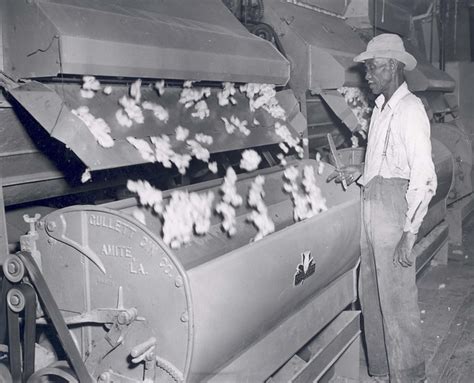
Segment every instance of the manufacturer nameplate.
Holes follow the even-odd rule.
[[[132,240],[134,234],[137,230],[129,224],[123,221],[111,216],[99,214],[90,214],[88,220],[89,226],[100,227],[105,228],[123,235]]]

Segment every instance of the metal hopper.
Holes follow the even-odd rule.
[[[274,144],[280,141],[272,128],[275,121],[267,112],[249,110],[248,99],[240,93],[236,94],[237,106],[222,108],[217,104],[216,93],[221,90],[223,80],[239,84],[251,82],[285,85],[289,78],[289,63],[270,43],[250,34],[233,16],[219,0],[207,0],[199,3],[189,0],[171,2],[108,0],[66,1],[44,0],[29,2],[7,0],[0,4],[2,14],[4,66],[3,86],[11,103],[3,110],[7,143],[4,149],[4,181],[7,204],[19,203],[88,189],[71,180],[72,169],[79,173],[86,168],[96,171],[129,167],[147,162],[125,141],[128,136],[149,140],[152,136],[166,135],[174,136],[174,128],[179,125],[189,128],[192,133],[206,133],[215,139],[209,150],[211,154]],[[119,108],[118,99],[129,92],[129,85],[138,78],[143,80],[143,101],[151,101],[166,107],[170,115],[167,125],[156,119],[150,111],[145,111],[145,122],[128,128],[119,125],[114,114]],[[192,117],[178,101],[185,80],[201,81],[194,86],[211,86],[212,93],[208,100],[211,115],[204,120]],[[88,106],[95,117],[104,119],[110,128],[114,144],[110,149],[100,146],[84,123],[71,112],[81,106]],[[284,90],[277,93],[277,98],[286,112],[288,128],[296,135],[307,127],[292,91]],[[252,129],[249,136],[236,134],[231,137],[225,132],[222,118],[235,115],[251,124],[254,120],[260,123],[259,129]],[[92,100],[81,98],[80,91],[83,75],[95,75],[104,86],[111,86],[112,94],[108,96],[99,91]],[[157,79],[166,80],[166,93],[160,98],[152,86]],[[118,176],[107,175],[104,183],[112,185],[122,182]],[[173,147],[177,152],[183,150],[183,145],[173,140]],[[13,160],[18,166],[12,175],[10,164]],[[97,182],[87,188],[103,188]],[[28,134],[17,137],[25,128]],[[70,178],[66,183],[64,175]]]

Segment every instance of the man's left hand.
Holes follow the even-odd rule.
[[[412,250],[414,245],[417,238],[417,234],[414,234],[410,232],[403,232],[402,236],[396,247],[393,259],[394,264],[399,264],[403,267],[409,267],[413,265],[414,261],[412,257]]]

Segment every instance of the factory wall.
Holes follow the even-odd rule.
[[[446,61],[466,61],[471,60],[470,45],[470,25],[469,2],[468,0],[444,0],[446,4],[441,17],[444,25],[445,37]]]
[[[2,25],[3,27],[2,18],[2,12],[0,12],[0,71],[3,71],[4,68],[3,63],[3,30]]]

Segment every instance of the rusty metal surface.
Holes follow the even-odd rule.
[[[148,0],[137,1],[123,0],[118,1],[106,0],[67,1],[40,0],[33,2],[6,0],[2,11],[8,16],[4,31],[8,55],[5,67],[7,73],[17,78],[54,77],[60,74],[88,74],[108,76],[202,80],[286,84],[289,76],[289,64],[284,58],[270,43],[248,33],[219,0],[206,0],[198,2],[190,0],[179,0],[171,2],[159,2]]]
[[[175,140],[175,128],[179,125],[189,129],[192,133],[204,133],[213,137],[213,143],[207,147],[211,154],[278,143],[282,140],[275,132],[273,126],[276,120],[262,109],[250,113],[248,98],[238,91],[235,96],[238,104],[225,107],[219,107],[216,95],[218,89],[214,88],[210,97],[206,99],[211,115],[203,120],[191,116],[193,108],[185,109],[184,105],[178,102],[182,88],[169,88],[161,98],[151,86],[143,86],[142,91],[142,101],[148,101],[160,104],[168,110],[170,116],[167,124],[157,120],[151,111],[144,111],[145,124],[135,124],[130,128],[120,126],[115,117],[115,113],[120,107],[117,100],[128,93],[128,85],[114,85],[112,94],[108,96],[100,92],[92,99],[83,99],[80,95],[80,86],[76,84],[53,84],[47,85],[34,81],[11,90],[11,94],[52,137],[61,142],[70,150],[88,167],[92,170],[108,169],[145,163],[140,153],[126,141],[126,137],[148,138],[152,136],[168,135],[171,139],[173,147],[177,152],[186,152],[185,143]],[[83,105],[88,106],[92,114],[97,118],[103,118],[111,128],[111,135],[115,142],[113,148],[104,148],[98,144],[84,123],[70,111]],[[232,115],[247,121],[251,133],[247,136],[239,132],[230,135],[226,131],[222,117],[229,119]],[[298,130],[302,130],[304,120],[301,119],[299,110],[295,110],[297,100],[291,95],[286,95],[284,104],[292,108],[288,128],[295,134],[290,122],[294,121]],[[254,118],[261,123],[257,126],[252,126]]]

